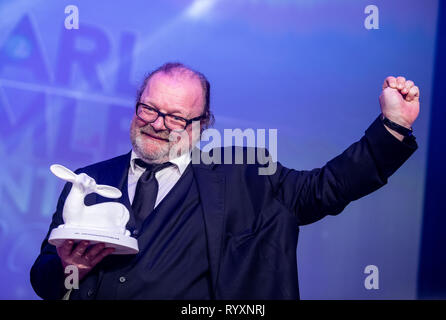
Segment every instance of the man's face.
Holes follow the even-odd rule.
[[[201,115],[204,107],[204,100],[202,87],[198,78],[185,75],[176,77],[160,72],[152,76],[143,92],[140,101],[164,113],[171,114],[182,117],[186,119],[190,119]],[[155,122],[146,124],[134,114],[131,124],[130,133],[132,145],[134,150],[140,157],[149,162],[158,163],[169,161],[169,152],[173,145],[183,141],[169,141],[169,135],[170,131],[165,127],[163,118],[159,117]],[[185,129],[189,137],[189,149],[195,142],[192,138],[192,124]]]

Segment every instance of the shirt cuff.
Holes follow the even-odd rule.
[[[402,141],[399,140],[386,129],[379,116],[378,116],[365,132],[365,137],[369,144],[372,154],[377,165],[380,170],[385,177],[389,177],[391,175],[414,153],[418,146],[414,136],[411,138],[406,138]]]

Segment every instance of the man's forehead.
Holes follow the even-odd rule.
[[[151,88],[155,88],[162,89],[162,88],[174,90],[180,90],[186,92],[201,92],[202,90],[201,84],[198,78],[194,74],[190,73],[173,74],[169,74],[162,72],[158,72],[152,76],[148,82],[144,93],[148,94]]]
[[[200,114],[204,99],[201,83],[196,76],[188,74],[181,74],[177,75],[173,74],[167,74],[163,72],[160,72],[153,75],[148,82],[141,98],[143,102],[159,103],[158,107],[176,107],[199,108],[198,112]]]

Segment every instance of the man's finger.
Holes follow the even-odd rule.
[[[74,242],[73,240],[65,240],[62,244],[62,245],[56,248],[59,256],[62,257],[66,257],[70,255],[71,254]]]
[[[96,256],[105,248],[105,244],[103,243],[98,243],[91,247],[85,254],[85,259],[90,260],[88,261],[93,261]]]
[[[383,85],[383,89],[387,88],[388,87],[396,89],[397,87],[397,83],[396,78],[392,76],[388,76],[385,80]]]
[[[407,80],[405,83],[405,85],[401,92],[403,94],[407,94],[409,92],[410,88],[414,86],[414,82],[410,80]]]
[[[404,88],[406,80],[404,77],[400,76],[398,77],[397,78],[397,87],[400,91],[401,90]]]
[[[81,241],[76,247],[73,251],[72,254],[80,257],[83,255],[87,248],[89,244],[89,242],[87,241]]]
[[[406,100],[409,101],[415,100],[419,98],[419,88],[416,86],[412,86],[414,87],[411,87],[406,97]]]
[[[115,251],[115,248],[105,248],[97,254],[95,258],[91,261],[92,265],[94,266],[100,262],[101,260]]]

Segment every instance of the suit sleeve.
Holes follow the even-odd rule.
[[[299,225],[303,225],[315,222],[327,215],[338,215],[352,201],[362,197],[378,189],[387,183],[388,178],[419,148],[415,140],[406,139],[401,142],[386,129],[378,117],[369,127],[362,138],[350,146],[341,154],[327,162],[325,166],[308,171],[299,171],[286,168],[279,163],[275,174],[270,177],[274,193],[277,199],[296,215]]]
[[[67,183],[64,188],[59,198],[56,211],[53,215],[51,224],[48,232],[41,246],[41,250],[39,255],[31,269],[30,274],[30,279],[32,287],[39,296],[44,299],[53,300],[62,299],[67,290],[65,289],[64,284],[65,276],[61,261],[57,253],[55,246],[48,243],[48,239],[52,229],[64,223],[62,215],[65,200],[69,193],[71,188],[71,183]]]

